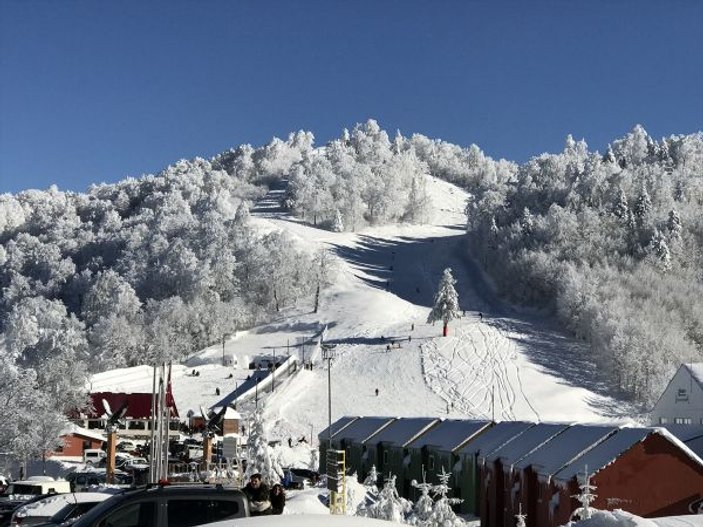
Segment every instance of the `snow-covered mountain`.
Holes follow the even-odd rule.
[[[629,412],[628,406],[603,394],[596,372],[580,358],[580,344],[569,339],[537,315],[526,315],[500,303],[478,268],[467,256],[463,234],[466,193],[449,183],[429,177],[428,186],[434,210],[429,224],[372,227],[356,233],[338,233],[317,229],[280,211],[279,203],[283,190],[273,191],[256,205],[250,221],[261,231],[285,230],[305,250],[329,249],[336,261],[337,275],[332,286],[324,291],[319,312],[314,314],[309,301],[281,312],[274,322],[237,333],[222,343],[199,351],[173,370],[173,392],[181,415],[216,402],[240,384],[252,373],[247,366],[257,355],[296,355],[310,354],[317,334],[326,326],[325,343],[334,345],[330,372],[332,419],[345,415],[493,417],[497,420],[521,419],[596,422],[619,420]],[[328,392],[326,363],[318,355],[312,370],[304,369],[278,382],[273,392],[261,391],[259,403],[265,405],[272,436],[282,438],[314,435],[327,425]],[[441,325],[426,324],[438,280],[446,266],[453,269],[463,317],[449,324],[449,337],[441,337]],[[151,375],[149,368],[132,368],[97,374],[91,380],[92,390],[150,391]],[[223,354],[236,356],[238,366],[222,366]],[[254,403],[250,400],[239,407],[246,412]]]

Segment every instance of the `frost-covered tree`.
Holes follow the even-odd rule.
[[[434,504],[432,512],[427,523],[428,527],[463,527],[467,524],[453,512],[452,506],[462,502],[463,500],[456,498],[449,498],[448,495],[451,489],[448,484],[451,474],[445,472],[444,467],[438,475],[439,483],[433,486],[432,491],[436,500]]]
[[[644,183],[641,187],[640,192],[637,198],[634,209],[634,213],[637,220],[638,224],[642,225],[646,222],[650,215],[652,210],[652,204],[650,196],[646,186]]]
[[[681,241],[681,234],[683,230],[680,218],[676,210],[671,209],[669,212],[667,223],[667,228],[670,234],[671,240]]]
[[[250,428],[248,441],[247,460],[247,466],[245,476],[247,478],[254,474],[261,473],[263,482],[270,486],[280,482],[283,478],[283,474],[279,462],[277,462],[276,457],[269,444],[267,433],[265,429],[263,404],[261,407],[256,409],[253,416],[253,421]]]
[[[626,195],[622,187],[619,187],[617,197],[613,207],[613,214],[617,217],[624,220],[628,217],[629,207]]]
[[[399,523],[403,523],[406,515],[412,508],[412,503],[405,499],[400,497],[396,488],[396,476],[390,474],[384,481],[384,485],[378,494],[377,501],[359,511],[360,515]]]
[[[456,319],[460,318],[459,302],[457,293],[454,287],[457,281],[453,278],[451,269],[447,267],[444,272],[439,284],[437,292],[434,299],[434,305],[428,316],[427,323],[433,323],[437,321],[442,321],[443,325],[443,336],[447,336],[448,332],[448,324],[450,320]]]
[[[586,520],[591,518],[594,510],[591,505],[598,496],[592,492],[596,490],[596,487],[591,484],[591,476],[588,472],[588,467],[586,467],[583,479],[579,477],[580,481],[579,488],[582,491],[577,495],[573,495],[572,498],[574,498],[582,505],[572,513],[571,518],[578,518],[581,520]]]
[[[419,497],[413,506],[412,511],[408,518],[408,524],[420,527],[428,527],[434,506],[434,500],[430,494],[433,488],[432,484],[426,482],[425,477],[425,473],[423,470],[423,481],[419,484],[415,479],[410,484],[421,492]]]
[[[332,231],[337,232],[343,232],[344,230],[344,225],[342,215],[339,209],[335,209],[334,217],[332,227]]]
[[[650,243],[650,252],[655,257],[657,264],[662,270],[667,271],[671,268],[671,254],[664,235],[657,228],[655,230]]]
[[[334,258],[329,251],[322,249],[316,252],[313,258],[313,277],[315,290],[314,297],[314,308],[313,312],[317,313],[319,308],[321,291],[333,283],[332,281],[336,272],[335,262]]]

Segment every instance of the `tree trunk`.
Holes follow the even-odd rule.
[[[320,285],[318,282],[316,289],[314,307],[314,313],[318,312],[319,303],[320,291]]]
[[[443,335],[445,338],[448,334],[448,321],[445,321],[443,325]]]

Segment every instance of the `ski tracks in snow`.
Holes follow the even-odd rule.
[[[523,389],[517,357],[518,351],[514,342],[495,328],[480,322],[473,324],[456,327],[457,336],[436,338],[421,346],[423,372],[426,384],[447,403],[447,411],[468,415],[472,417],[505,420],[536,416],[539,421],[539,415],[528,399]]]

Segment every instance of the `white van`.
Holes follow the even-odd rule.
[[[107,454],[103,450],[97,449],[85,449],[83,455],[83,459],[84,463],[89,464],[96,464],[102,459],[106,458]]]
[[[44,477],[41,479],[36,479],[32,478],[24,481],[15,481],[10,483],[6,491],[6,495],[43,495],[53,493],[61,494],[71,492],[69,480],[53,480],[52,478]]]

